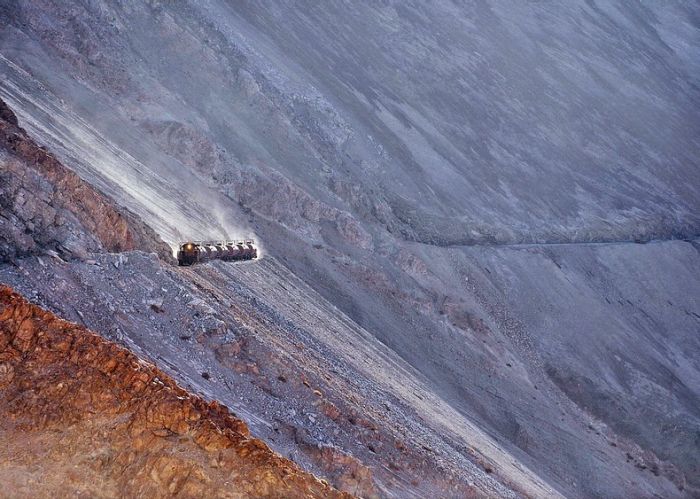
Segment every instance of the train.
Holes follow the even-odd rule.
[[[250,239],[245,240],[227,241],[189,241],[181,243],[177,254],[177,258],[179,266],[188,266],[213,260],[233,261],[257,259],[258,253],[254,240]]]

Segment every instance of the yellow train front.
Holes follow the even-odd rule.
[[[189,241],[181,244],[177,253],[178,264],[181,266],[189,266],[195,264],[217,259],[225,261],[248,260],[256,259],[258,255],[254,240],[250,239],[245,240],[229,241]]]

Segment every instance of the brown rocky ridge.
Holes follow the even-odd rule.
[[[172,260],[171,248],[159,238],[154,231],[126,209],[119,206],[62,164],[49,152],[34,141],[19,124],[12,110],[0,98],[0,209],[0,262],[32,254],[54,252],[65,259],[86,257],[88,253],[103,250],[114,252],[138,249],[158,253],[162,259]]]
[[[90,497],[205,497],[228,498],[260,497],[275,498],[350,497],[300,469],[292,462],[274,453],[261,441],[250,436],[247,426],[216,401],[208,402],[187,392],[156,367],[143,361],[127,350],[75,324],[65,321],[29,302],[8,287],[0,287],[0,439],[0,480],[3,484],[0,497],[63,497],[83,495]]]

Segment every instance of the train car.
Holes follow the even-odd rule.
[[[213,260],[231,261],[256,259],[258,255],[254,240],[250,239],[245,240],[223,241],[189,241],[181,243],[177,254],[178,264],[181,266],[188,266]]]

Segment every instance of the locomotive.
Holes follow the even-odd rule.
[[[181,244],[177,253],[178,264],[181,266],[188,266],[217,259],[225,261],[248,260],[256,259],[258,255],[254,240],[248,238],[247,240],[229,241],[189,241]]]

